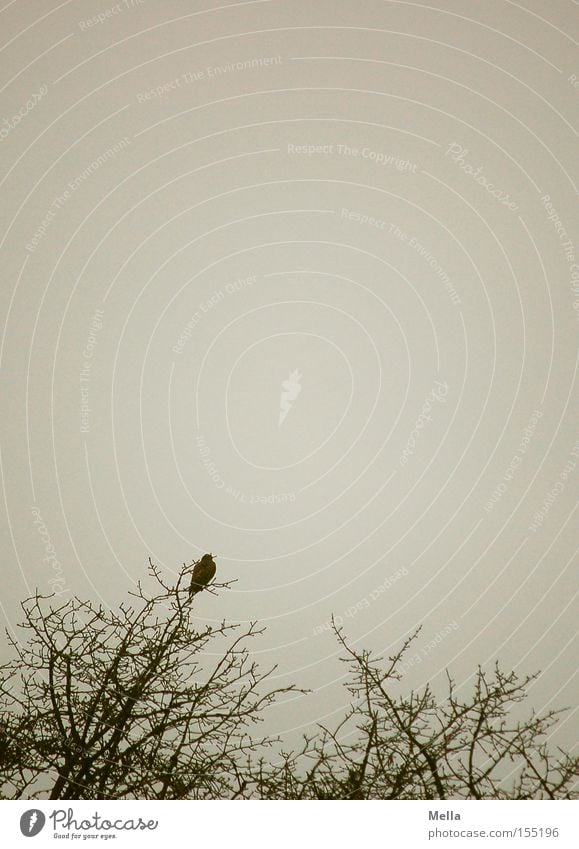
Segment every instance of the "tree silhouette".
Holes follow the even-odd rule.
[[[54,609],[38,594],[22,604],[29,640],[22,645],[9,635],[16,657],[0,669],[0,788],[4,798],[45,797],[56,799],[127,798],[157,799],[234,797],[246,787],[242,767],[248,751],[270,745],[270,738],[254,739],[247,729],[260,720],[264,708],[280,694],[294,689],[264,690],[263,683],[272,670],[261,673],[251,658],[246,644],[262,632],[253,623],[240,632],[240,625],[222,623],[196,630],[191,623],[194,594],[189,593],[191,569],[184,566],[174,587],[166,584],[156,566],[149,564],[156,591],[148,596],[139,583],[131,604],[121,604],[117,612],[74,598]]]
[[[548,749],[547,736],[562,711],[551,711],[522,720],[514,717],[516,706],[526,698],[526,688],[536,675],[519,679],[515,672],[504,673],[497,664],[490,675],[478,667],[471,694],[465,698],[458,697],[453,679],[447,674],[447,697],[438,702],[428,685],[420,692],[394,696],[395,685],[403,678],[399,670],[402,658],[420,629],[409,637],[398,652],[387,659],[375,658],[367,651],[357,652],[347,644],[341,628],[333,627],[344,653],[342,660],[349,666],[350,680],[347,687],[353,704],[332,731],[321,725],[317,734],[306,738],[300,752],[285,753],[274,767],[261,760],[257,774],[257,791],[260,798],[325,799],[541,799],[572,798],[578,774],[578,760],[559,749],[556,756]]]
[[[0,797],[9,798],[93,799],[100,798],[170,799],[231,798],[292,799],[493,799],[572,798],[578,773],[578,760],[561,750],[550,751],[547,735],[559,719],[560,710],[520,717],[527,686],[537,676],[519,677],[496,664],[492,673],[477,669],[471,691],[465,697],[448,674],[445,698],[437,699],[431,687],[399,695],[402,659],[418,632],[408,637],[396,654],[385,659],[351,647],[338,627],[333,627],[348,670],[348,710],[333,729],[319,725],[296,751],[279,750],[280,740],[251,733],[277,698],[301,692],[293,686],[269,689],[271,669],[261,672],[250,654],[251,641],[262,632],[253,622],[246,628],[228,623],[198,629],[192,625],[193,604],[229,584],[212,584],[190,594],[191,567],[184,566],[172,587],[150,561],[151,594],[140,585],[115,612],[76,598],[53,608],[52,598],[37,594],[23,603],[25,643],[8,635],[15,657],[0,669]]]

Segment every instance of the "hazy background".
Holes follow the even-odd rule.
[[[2,328],[2,616],[11,630],[19,619],[19,601],[37,588],[116,604],[144,573],[149,555],[169,574],[206,551],[215,553],[219,580],[238,579],[232,591],[197,598],[199,621],[256,619],[268,626],[256,656],[265,665],[278,663],[278,679],[314,688],[315,693],[272,710],[268,728],[290,736],[342,709],[348,701],[328,622],[333,612],[354,644],[390,653],[420,622],[424,626],[405,670],[404,686],[442,685],[445,667],[465,686],[476,665],[500,661],[521,673],[543,670],[530,692],[537,709],[576,704],[577,422],[576,368],[579,291],[577,200],[578,3],[572,2],[307,2],[69,2],[12,0],[0,11],[0,225]],[[555,741],[569,747],[577,737],[573,712],[556,732]]]

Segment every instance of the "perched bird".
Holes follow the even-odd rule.
[[[192,579],[190,587],[190,594],[193,595],[202,590],[213,578],[216,572],[216,565],[211,553],[206,553],[195,565],[192,574]]]

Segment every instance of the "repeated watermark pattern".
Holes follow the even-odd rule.
[[[42,558],[42,562],[48,565],[52,571],[52,576],[46,580],[51,587],[51,591],[60,596],[69,591],[62,566],[57,556],[55,548],[49,531],[38,508],[33,505],[31,509],[34,524],[43,542],[46,556]]]
[[[273,56],[261,56],[235,62],[227,62],[221,65],[209,66],[193,71],[186,71],[181,75],[142,92],[137,93],[136,98],[138,103],[142,104],[151,101],[157,100],[181,88],[204,81],[214,80],[229,74],[258,70],[282,64],[283,60],[280,54]]]
[[[534,514],[528,529],[534,533],[543,525],[548,515],[559,498],[565,489],[576,468],[579,461],[579,441],[577,441],[571,451],[570,456],[565,465],[560,471],[556,479],[550,488],[545,494],[541,505]]]
[[[287,154],[307,157],[322,156],[333,156],[364,160],[376,165],[392,168],[399,172],[417,174],[417,165],[406,158],[393,154],[373,149],[368,146],[354,146],[343,143],[319,143],[305,142],[296,143],[292,142],[287,144]]]
[[[93,373],[94,356],[97,347],[99,334],[101,333],[103,326],[104,309],[96,309],[89,325],[89,331],[83,353],[83,358],[82,365],[79,377],[80,399],[80,429],[81,433],[90,433],[90,418],[92,411],[90,404],[90,390]]]
[[[406,673],[420,665],[431,656],[433,652],[439,648],[446,638],[458,631],[460,627],[457,621],[453,620],[442,628],[422,647],[420,651],[407,656],[407,659],[401,662],[398,668],[401,673]]]
[[[425,399],[422,406],[421,411],[402,451],[399,460],[400,466],[405,466],[409,459],[415,452],[417,443],[423,430],[432,420],[432,414],[435,404],[442,404],[446,403],[449,388],[446,381],[442,382],[436,380],[432,389]]]
[[[527,452],[536,429],[537,423],[543,415],[542,410],[534,410],[526,426],[523,431],[521,439],[515,453],[505,471],[501,480],[494,489],[484,506],[484,511],[487,513],[491,512],[495,505],[500,501],[507,490],[508,485],[515,475]]]
[[[212,450],[203,434],[197,434],[195,440],[202,466],[217,490],[221,490],[235,501],[241,504],[270,506],[280,504],[288,504],[296,501],[296,493],[292,491],[285,492],[249,493],[228,481],[223,477],[216,463],[213,459]]]
[[[123,0],[111,7],[97,13],[89,18],[84,19],[78,22],[78,27],[80,31],[84,32],[104,23],[122,13],[139,7],[145,5],[145,0]]]
[[[222,288],[217,289],[201,301],[181,332],[178,339],[172,348],[173,352],[177,354],[182,354],[184,349],[187,344],[194,336],[194,331],[197,326],[211,310],[222,302],[227,296],[241,292],[256,283],[258,277],[254,274],[250,274],[245,277],[240,277],[233,281],[228,283]]]
[[[568,230],[554,205],[549,194],[546,194],[541,197],[541,203],[547,215],[547,219],[551,222],[553,227],[559,238],[564,258],[568,265],[569,275],[569,286],[573,299],[573,307],[576,318],[579,322],[579,262],[578,264],[574,243],[569,234]]]
[[[435,256],[426,246],[422,244],[416,236],[411,236],[402,229],[397,223],[384,220],[359,211],[343,207],[339,211],[340,219],[381,231],[401,242],[406,244],[422,258],[424,259],[440,281],[454,306],[460,306],[462,302],[460,296],[446,271]]]
[[[124,137],[115,144],[108,148],[88,165],[85,169],[68,182],[67,186],[53,199],[41,222],[38,226],[33,236],[26,245],[26,250],[30,253],[34,253],[44,238],[59,212],[86,181],[106,163],[128,147],[131,143],[130,137]]]
[[[197,3],[101,0],[85,4],[4,2],[1,13],[5,62],[0,94],[0,244],[4,314],[0,354],[4,520],[11,546],[5,569],[11,599],[35,585],[70,599],[77,577],[80,591],[107,606],[120,603],[126,583],[142,579],[148,555],[166,573],[202,551],[219,551],[217,596],[197,595],[198,615],[265,621],[259,658],[274,666],[286,649],[299,687],[301,658],[324,693],[296,719],[304,729],[321,703],[329,715],[335,708],[332,622],[371,652],[402,643],[410,630],[428,622],[431,632],[401,657],[420,685],[435,667],[461,673],[504,657],[512,635],[527,633],[524,668],[548,670],[531,688],[536,707],[567,702],[568,670],[556,658],[574,626],[565,571],[572,555],[578,451],[574,401],[579,305],[579,248],[576,230],[577,171],[573,145],[579,74],[566,4],[485,2],[484,17],[457,15],[453,0],[437,4],[305,3],[296,17],[290,3],[250,0]],[[540,576],[547,557],[549,590],[532,617],[509,565],[524,545],[524,574]],[[484,594],[494,622],[484,628],[472,613],[480,593],[476,576],[489,551],[496,566]],[[267,719],[274,736],[295,722],[291,699]],[[29,836],[38,825],[34,800],[23,824]],[[9,631],[16,623],[18,608],[3,605]],[[65,760],[74,741],[56,738]],[[429,573],[418,581],[417,562]]]
[[[401,567],[385,579],[379,586],[372,590],[369,594],[348,607],[346,610],[339,614],[333,616],[333,622],[337,628],[343,626],[346,620],[354,618],[361,612],[370,608],[371,604],[379,599],[384,593],[393,588],[402,578],[407,577],[409,573],[406,567]],[[313,630],[313,635],[316,636],[333,629],[332,618],[323,623],[316,625]]]
[[[448,145],[445,155],[450,157],[463,173],[471,177],[479,185],[502,205],[511,211],[515,211],[519,209],[518,204],[512,200],[507,192],[491,183],[483,172],[484,170],[483,166],[479,165],[475,168],[467,159],[470,150],[455,142],[448,143]]]
[[[48,92],[48,84],[42,84],[37,92],[33,92],[27,100],[16,113],[9,117],[4,117],[0,123],[0,141],[5,140],[10,134],[36,107],[46,96]]]

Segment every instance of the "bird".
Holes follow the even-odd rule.
[[[212,553],[206,553],[194,566],[192,574],[192,579],[190,587],[190,594],[193,595],[202,590],[213,578],[216,572],[216,566]]]

